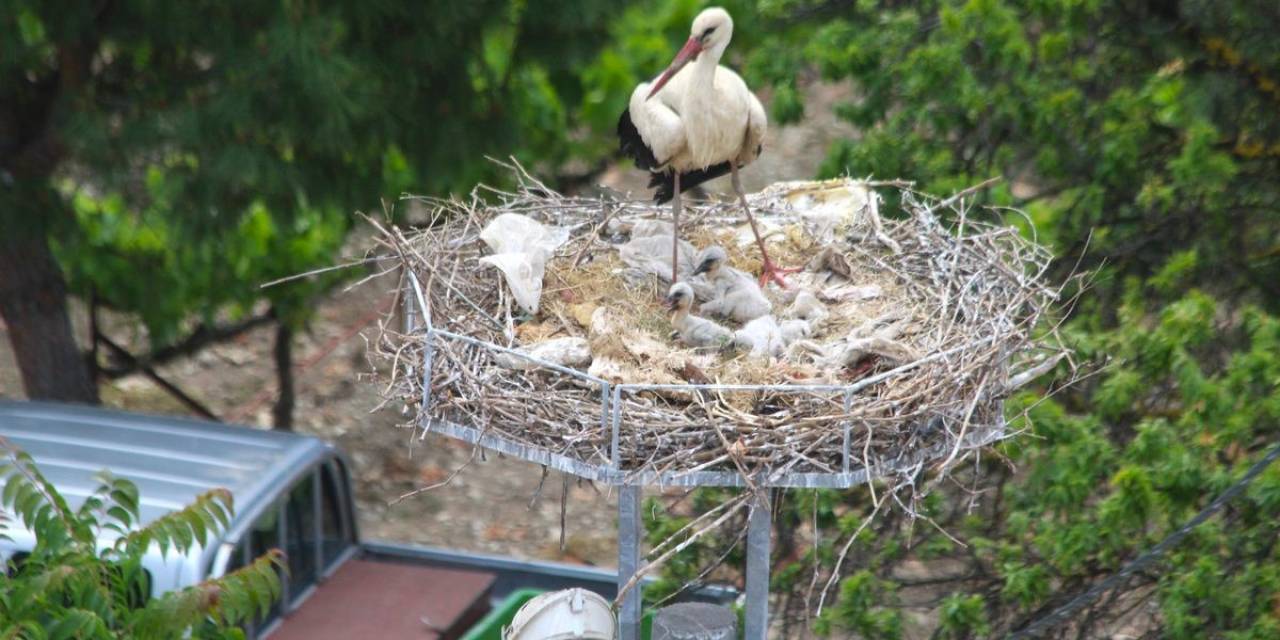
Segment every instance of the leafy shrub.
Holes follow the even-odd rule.
[[[150,583],[141,563],[148,549],[157,545],[163,554],[184,554],[228,526],[233,507],[231,493],[219,488],[197,497],[193,503],[140,527],[138,487],[105,471],[97,475],[98,487],[73,511],[64,496],[42,475],[31,457],[0,442],[5,457],[0,464],[0,518],[9,514],[35,534],[36,543],[30,554],[6,567],[9,578],[0,581],[0,636],[7,638],[51,639],[74,638],[243,638],[239,625],[264,615],[281,593],[277,570],[283,570],[282,554],[276,549],[232,573],[154,598],[149,597]],[[114,543],[99,549],[99,536],[106,531],[116,535]]]

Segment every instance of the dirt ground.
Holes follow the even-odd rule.
[[[299,336],[294,347],[296,374],[296,429],[337,443],[352,460],[363,537],[517,556],[614,566],[616,500],[606,488],[575,481],[569,483],[564,551],[560,549],[561,495],[565,485],[559,473],[549,474],[540,493],[541,467],[493,455],[472,459],[470,446],[435,435],[421,442],[401,424],[405,419],[392,408],[377,409],[380,390],[362,378],[370,369],[361,332],[371,335],[378,309],[389,303],[393,281],[372,281],[352,290],[335,292],[320,303],[308,331]],[[227,422],[269,426],[276,379],[272,360],[273,330],[267,326],[161,368],[160,374],[192,395]],[[743,172],[744,186],[751,192],[776,181],[812,178],[830,140],[853,135],[853,130],[830,114],[830,104],[848,94],[848,87],[816,84],[809,87],[809,116],[801,125],[771,128],[762,158]],[[106,406],[150,413],[188,415],[192,413],[144,376],[137,375],[102,384],[101,395]],[[0,397],[24,397],[4,325],[0,321]],[[606,170],[598,182],[613,189],[642,194],[646,177],[628,164]],[[125,318],[107,319],[107,333],[138,352],[146,352],[146,338]],[[391,505],[391,501],[418,487],[441,482],[460,469],[447,485]],[[82,306],[73,306],[73,323],[82,340],[87,339],[87,314]],[[729,181],[725,177],[706,185],[709,194],[731,193]],[[346,253],[360,255],[369,242],[358,234]]]

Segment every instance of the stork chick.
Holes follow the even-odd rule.
[[[748,274],[726,265],[727,255],[723,248],[716,246],[711,246],[701,252],[693,276],[704,275],[712,287],[715,296],[699,308],[703,312],[730,318],[739,322],[747,322],[771,313],[772,305],[755,281]]]
[[[783,321],[780,325],[780,331],[784,345],[789,345],[801,339],[808,338],[813,332],[813,326],[809,321],[801,319],[790,319]]]
[[[780,327],[784,344],[790,345],[798,340],[809,337],[829,315],[825,305],[809,292],[801,289],[797,294],[791,305],[785,310],[784,315],[787,319],[780,322]]]
[[[781,355],[785,346],[782,332],[780,326],[773,316],[765,315],[752,320],[733,333],[733,341],[735,346],[748,351],[751,356],[765,356],[776,357]]]
[[[681,282],[673,285],[670,289],[666,300],[669,307],[673,312],[671,322],[681,341],[693,347],[722,347],[734,341],[734,333],[727,328],[711,320],[693,315],[690,312],[694,299],[694,293],[689,284]]]

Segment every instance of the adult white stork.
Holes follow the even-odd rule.
[[[638,85],[619,121],[617,130],[622,151],[634,159],[638,167],[652,172],[649,187],[656,187],[655,200],[660,203],[672,200],[675,233],[672,250],[673,282],[677,281],[674,265],[678,264],[678,230],[682,192],[708,180],[729,174],[763,257],[762,284],[771,279],[786,287],[781,274],[793,270],[777,268],[770,260],[742,188],[737,170],[759,157],[767,127],[766,111],[738,74],[718,64],[733,35],[733,20],[723,8],[708,8],[695,17],[689,39],[657,81]]]

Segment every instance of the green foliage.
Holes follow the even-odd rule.
[[[144,525],[139,522],[139,494],[133,482],[102,472],[95,489],[75,511],[43,475],[28,454],[6,447],[0,475],[5,487],[0,495],[0,510],[8,512],[35,535],[35,547],[18,565],[7,567],[10,577],[0,582],[0,627],[8,638],[52,639],[71,638],[242,638],[238,625],[264,615],[281,593],[277,571],[284,568],[282,553],[275,550],[225,576],[155,598],[149,596],[150,583],[141,562],[148,549],[157,545],[162,552],[184,554],[227,526],[232,510],[231,493],[216,489],[200,496],[191,504]],[[99,549],[99,537],[108,532],[116,537],[114,544]]]
[[[894,586],[892,582],[879,579],[872,573],[864,570],[858,572],[843,580],[838,601],[815,622],[814,631],[820,635],[826,636],[833,635],[835,631],[851,632],[863,637],[891,640],[901,637],[902,631],[901,613],[894,609],[884,607],[885,603],[891,603]]]
[[[113,307],[136,311],[156,346],[176,341],[190,316],[196,312],[206,324],[214,324],[218,312],[224,310],[234,319],[250,314],[256,301],[265,297],[283,320],[299,323],[308,317],[311,300],[345,276],[340,271],[264,289],[245,284],[264,283],[332,263],[341,248],[348,225],[345,213],[309,209],[296,212],[289,221],[273,217],[261,202],[253,203],[234,227],[192,242],[170,217],[172,203],[160,202],[140,211],[129,210],[121,197],[96,198],[68,191],[79,233],[55,242],[55,251],[73,285],[85,293],[100,292]]]
[[[1218,286],[1245,285],[1267,292],[1269,309],[1278,310],[1280,220],[1274,213],[1279,190],[1271,176],[1280,153],[1280,54],[1264,44],[1276,18],[1256,2],[1181,2],[1162,5],[1111,1],[1058,3],[1029,0],[828,3],[817,0],[767,3],[766,14],[791,26],[775,38],[781,46],[801,42],[798,61],[776,56],[770,79],[794,78],[805,65],[817,68],[826,78],[852,80],[856,98],[835,110],[864,131],[860,140],[836,143],[829,151],[822,174],[907,176],[941,192],[999,173],[1020,184],[1017,199],[1005,190],[995,200],[1035,205],[1067,266],[1082,256],[1087,266],[1108,262],[1125,273],[1152,275],[1176,252],[1177,259],[1156,283],[1166,286],[1208,278]],[[1198,264],[1216,267],[1173,280]]]
[[[840,593],[815,625],[823,633],[892,634],[879,622],[911,582],[892,577],[904,563],[944,559],[968,566],[963,588],[935,609],[941,636],[990,637],[1021,625],[1115,571],[1185,522],[1230,484],[1280,436],[1280,186],[1274,178],[1280,151],[1280,50],[1271,45],[1278,18],[1271,3],[1250,0],[1173,2],[998,0],[933,0],[922,2],[773,0],[731,10],[739,24],[750,25],[752,43],[739,49],[748,81],[771,98],[774,122],[798,119],[808,108],[798,87],[811,75],[852,84],[851,98],[833,110],[861,131],[857,139],[835,141],[827,150],[819,178],[846,174],[915,179],[927,191],[948,192],[1000,174],[1008,185],[985,194],[988,203],[1026,209],[1039,237],[1058,255],[1057,278],[1079,265],[1093,274],[1061,333],[1092,368],[1085,380],[1048,398],[1031,391],[1008,400],[1008,416],[1024,432],[956,483],[983,492],[974,513],[965,508],[975,497],[948,484],[933,488],[924,513],[968,546],[957,547],[932,527],[914,527],[885,514],[851,548]],[[1160,609],[1149,621],[1162,638],[1273,638],[1280,621],[1276,608],[1280,471],[1271,468],[1232,504],[1149,570],[1126,583],[1124,598],[1104,599],[1076,618],[1080,635],[1103,634],[1107,616],[1146,599]],[[795,493],[779,508],[779,530],[817,524],[818,548],[784,537],[784,609],[795,613],[814,559],[828,569],[835,560],[832,544],[861,523],[870,497],[863,491]],[[649,15],[667,16],[678,0],[643,2]],[[669,48],[681,35],[677,23],[667,35]],[[1029,232],[1020,216],[1007,221]]]
[[[1233,480],[1256,454],[1250,453],[1280,435],[1280,362],[1273,347],[1280,336],[1280,319],[1246,306],[1237,322],[1215,320],[1218,302],[1193,291],[1169,303],[1159,315],[1151,313],[1157,297],[1130,312],[1149,319],[1101,334],[1115,359],[1129,364],[1104,373],[1094,388],[1105,423],[1066,414],[1053,400],[1034,408],[1027,416],[1042,441],[1029,441],[1008,449],[1011,456],[1030,471],[1012,492],[1015,513],[1025,513],[1027,534],[1017,537],[1018,564],[1000,566],[1005,583],[1003,597],[1012,604],[1027,606],[1042,602],[1053,581],[1088,576],[1100,567],[1114,568],[1181,525]],[[1276,624],[1272,608],[1253,603],[1257,594],[1276,593],[1272,568],[1280,558],[1268,540],[1275,539],[1280,505],[1270,500],[1276,471],[1271,469],[1227,514],[1229,526],[1205,525],[1165,561],[1156,580],[1168,637],[1199,637],[1203,628],[1240,631],[1259,630]],[[1066,495],[1060,486],[1074,480],[1082,490]],[[1093,444],[1101,441],[1114,451],[1102,456]]]
[[[645,587],[643,594],[646,603],[660,602],[678,592],[686,585],[700,581],[703,569],[714,565],[725,549],[731,549],[725,559],[731,564],[741,563],[745,557],[740,550],[732,547],[739,537],[716,532],[701,539],[673,555],[664,565],[662,575],[652,584]],[[644,504],[646,538],[650,546],[660,544],[681,531],[693,519],[685,516],[670,516],[656,499],[650,498]],[[721,501],[729,498],[732,494],[727,490],[709,490],[694,494],[692,507],[697,514],[709,510]]]
[[[984,637],[989,634],[990,629],[983,600],[980,595],[970,595],[952,594],[942,601],[939,619],[939,637],[946,638],[961,638]]]
[[[52,240],[74,294],[95,294],[101,304],[139,315],[156,347],[175,341],[193,315],[207,321],[222,314],[241,315],[264,297],[282,320],[295,324],[306,321],[316,296],[349,272],[259,290],[263,282],[333,264],[358,210],[377,212],[407,189],[425,193],[465,192],[500,173],[485,157],[515,155],[535,170],[554,173],[574,152],[570,107],[583,101],[582,66],[604,40],[605,22],[619,4],[584,0],[489,0],[460,4],[409,5],[361,2],[236,4],[209,2],[54,5],[30,0],[7,0],[0,17],[0,130],[5,131],[0,162],[0,233],[32,232]]]

